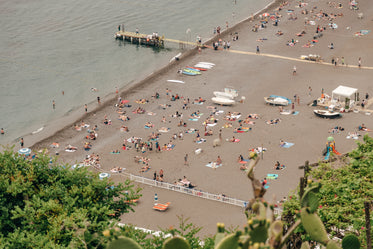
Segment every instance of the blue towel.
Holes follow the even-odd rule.
[[[282,144],[281,147],[285,148],[289,148],[293,146],[294,144],[295,143],[284,142],[283,146]]]

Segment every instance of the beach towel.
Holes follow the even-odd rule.
[[[240,139],[236,139],[238,138],[235,139],[232,141],[228,139],[225,140],[228,141],[236,143],[240,142]]]
[[[294,144],[295,143],[285,142],[281,145],[280,146],[280,147],[287,148],[289,148],[293,146]]]
[[[164,133],[169,132],[170,128],[162,128],[158,130],[160,131],[158,132],[163,132]]]
[[[175,144],[172,144],[171,147],[167,147],[166,149],[162,149],[165,150],[169,151],[172,150],[175,146]]]
[[[199,105],[203,105],[204,102],[193,102],[193,104]]]
[[[202,138],[201,140],[197,140],[196,143],[201,144],[199,143],[207,142],[205,141],[207,140]]]
[[[189,121],[198,121],[200,119],[196,118],[189,118]]]
[[[214,123],[212,124],[208,124],[206,125],[212,127],[216,125],[218,123]]]
[[[144,128],[148,129],[153,127],[155,125],[149,126],[145,125]]]
[[[278,178],[278,174],[267,174],[267,177],[265,178],[272,180],[276,180]]]
[[[292,115],[298,115],[299,113],[299,111],[296,111],[292,112]]]
[[[353,139],[357,140],[359,136],[360,135],[351,135],[353,136],[349,135],[345,138],[349,139]]]
[[[110,152],[110,154],[120,154],[120,152]]]
[[[188,130],[186,131],[185,132],[185,133],[192,134],[196,133],[195,132],[195,130]]]
[[[75,152],[77,150],[69,149],[64,150],[67,152]]]
[[[148,112],[147,115],[156,115],[156,113],[152,112]]]
[[[206,166],[212,168],[217,168],[222,166],[222,164],[217,165],[216,163],[210,162],[209,163],[204,166]]]
[[[244,164],[248,163],[250,159],[245,159],[241,161],[239,161],[240,164]]]

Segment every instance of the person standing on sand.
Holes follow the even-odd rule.
[[[311,86],[309,86],[308,90],[309,88],[309,96],[311,96],[312,90]]]
[[[87,104],[84,105],[85,111],[86,114],[88,110]]]
[[[25,147],[24,146],[24,139],[22,137],[20,141],[21,148]]]
[[[294,64],[293,71],[293,75],[295,76],[297,72],[297,69],[295,65]]]
[[[188,155],[187,153],[184,157],[184,165],[189,165],[188,162]]]
[[[358,62],[358,67],[360,70],[362,62],[361,57],[359,57]]]
[[[55,100],[53,100],[52,103],[53,109],[55,109]]]
[[[256,48],[256,54],[260,54],[260,50],[258,45]]]
[[[1,128],[0,134],[3,135],[5,134],[5,132],[3,128]]]
[[[101,104],[100,97],[98,95],[97,100],[98,104]]]

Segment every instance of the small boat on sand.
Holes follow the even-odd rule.
[[[332,119],[334,118],[338,118],[342,116],[341,113],[337,112],[332,112],[328,110],[314,110],[315,115],[322,118],[328,118]]]
[[[272,95],[268,97],[264,97],[265,102],[268,104],[275,105],[286,106],[290,104],[291,104],[291,100],[288,99],[288,98],[280,96],[279,96]]]
[[[226,92],[214,91],[213,94],[217,97],[221,98],[234,99],[235,97],[234,95]]]
[[[215,104],[224,105],[231,105],[235,104],[235,101],[231,99],[219,97],[214,97],[211,99]]]

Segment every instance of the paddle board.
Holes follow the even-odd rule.
[[[199,64],[205,64],[215,66],[215,64],[214,63],[206,62],[199,62]]]
[[[36,134],[40,132],[44,129],[44,127],[40,127],[40,128],[32,132],[32,134]]]
[[[181,83],[182,83],[182,84],[186,82],[179,80],[167,80],[168,82]]]
[[[195,64],[194,67],[207,69],[211,69],[213,67],[205,64]]]

